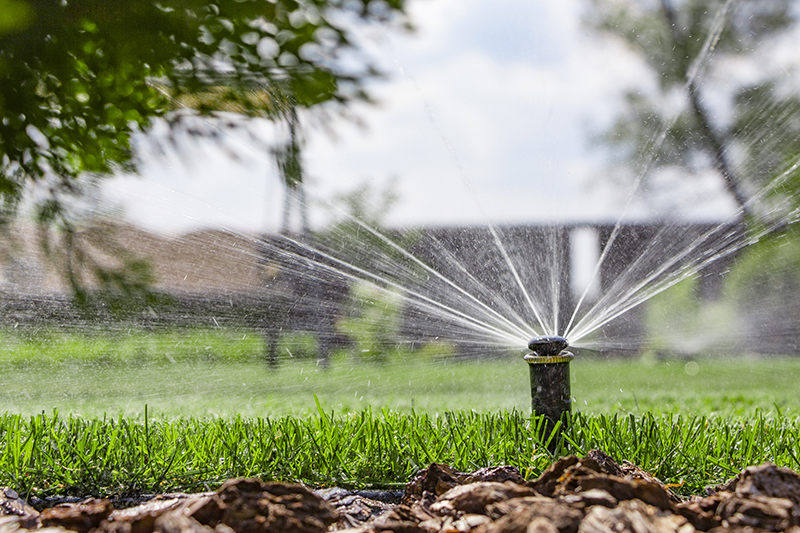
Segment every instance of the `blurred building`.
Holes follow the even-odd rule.
[[[335,328],[349,290],[348,276],[332,259],[299,239],[243,235],[219,230],[207,230],[170,238],[152,234],[128,225],[106,223],[85,228],[70,237],[52,231],[43,234],[31,224],[21,224],[0,236],[0,322],[5,326],[30,325],[51,322],[60,326],[103,327],[105,321],[124,319],[148,327],[200,324],[211,326],[245,325],[261,331],[269,339],[273,354],[280,333],[296,329],[317,334],[323,358],[331,348],[346,342]],[[692,264],[699,265],[697,293],[702,300],[718,298],[734,254],[711,257],[720,250],[720,237],[734,243],[743,236],[741,228],[698,224],[671,225],[655,224],[583,224],[558,226],[446,227],[420,229],[411,250],[420,259],[459,282],[458,275],[480,281],[491,293],[503,296],[513,282],[504,266],[507,259],[493,244],[499,231],[507,252],[521,264],[527,283],[537,283],[537,272],[559,265],[554,283],[560,316],[568,318],[580,298],[588,305],[664,268],[678,270]],[[102,299],[88,312],[75,306],[70,280],[90,289],[99,289],[99,280],[111,281],[111,291],[138,281],[163,298],[154,301],[142,297],[127,308],[105,308]],[[629,352],[637,352],[645,336],[644,306],[635,307],[609,323],[602,333],[611,338],[634,339],[628,343]],[[433,318],[408,324],[401,330],[407,338],[447,337],[433,330],[446,328]],[[133,265],[139,268],[133,281],[117,278]],[[602,252],[604,256],[599,272],[592,272]],[[692,255],[681,252],[690,247]]]

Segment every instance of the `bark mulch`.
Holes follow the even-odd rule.
[[[20,498],[12,488],[0,488],[0,533],[65,533],[273,533],[282,532],[313,533],[344,531],[351,533],[487,533],[714,532],[800,532],[800,476],[792,470],[767,463],[746,469],[725,485],[707,489],[708,495],[685,498],[677,495],[656,478],[629,462],[617,463],[600,450],[593,450],[584,458],[569,456],[556,461],[536,480],[527,482],[516,468],[500,466],[463,474],[443,464],[432,464],[410,481],[402,495],[353,492],[336,488],[313,491],[300,485],[245,479],[230,479],[216,492],[196,494],[175,494],[158,496],[133,507],[116,509],[111,500],[91,499],[47,507],[39,511]]]

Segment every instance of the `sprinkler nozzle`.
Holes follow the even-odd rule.
[[[562,351],[567,348],[569,344],[566,338],[559,336],[537,336],[530,340],[527,347],[533,352],[542,357],[556,356]]]

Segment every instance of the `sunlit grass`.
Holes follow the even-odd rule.
[[[800,371],[800,357],[749,358],[740,356],[728,358],[714,357],[652,361],[644,360],[606,360],[576,358],[572,363],[574,408],[591,413],[630,413],[641,415],[649,412],[712,416],[752,416],[758,413],[795,416],[800,415],[800,397],[793,393]]]
[[[462,411],[430,415],[367,410],[337,416],[323,411],[306,417],[254,418],[232,417],[134,421],[128,418],[83,419],[50,413],[27,418],[9,414],[0,417],[0,485],[10,485],[25,495],[144,493],[184,490],[192,491],[213,489],[228,477],[249,476],[327,486],[400,488],[421,468],[432,462],[446,463],[464,472],[495,465],[516,465],[528,479],[538,476],[553,460],[537,424],[541,421],[518,412],[484,414]],[[795,447],[800,434],[800,420],[760,415],[748,420],[647,414],[641,417],[618,415],[576,415],[555,455],[584,454],[593,448],[602,448],[618,460],[629,459],[687,494],[701,492],[704,486],[721,483],[749,465],[768,461],[797,469],[800,465]]]
[[[23,340],[8,336],[0,341],[0,410],[27,415],[53,411],[84,416],[128,416],[140,419],[147,404],[152,417],[233,416],[304,416],[315,413],[314,395],[325,408],[339,413],[359,412],[366,407],[404,412],[431,413],[472,409],[483,414],[509,410],[530,411],[528,367],[519,354],[503,359],[461,360],[409,353],[379,364],[341,353],[325,369],[310,358],[291,357],[283,351],[276,369],[266,363],[264,342],[256,333],[204,330],[187,332],[136,333],[89,337],[51,332]],[[800,414],[800,398],[795,391],[800,369],[800,358],[708,358],[692,360],[601,360],[578,352],[571,366],[574,410],[591,414],[633,413],[639,415],[650,412],[717,416],[751,416],[757,413],[794,416]]]
[[[52,328],[29,328],[23,331],[0,331],[0,359],[6,367],[36,368],[65,363],[88,363],[92,365],[133,365],[186,362],[192,363],[222,361],[229,363],[262,361],[265,348],[263,338],[251,330],[197,328],[150,331],[140,328],[121,328],[79,333],[72,330],[60,330]]]
[[[463,471],[503,464],[518,466],[528,477],[537,476],[553,459],[530,417],[529,369],[521,358],[454,361],[433,355],[409,354],[381,363],[363,361],[351,354],[338,353],[324,369],[313,360],[281,354],[277,368],[266,363],[264,342],[255,334],[220,330],[83,337],[74,334],[50,332],[34,338],[4,338],[0,351],[0,464],[0,483],[30,494],[102,494],[211,489],[228,477],[249,475],[320,485],[400,487],[429,462],[445,462]],[[619,460],[631,460],[688,494],[731,477],[745,467],[767,461],[800,470],[795,446],[800,436],[800,398],[795,392],[800,358],[704,358],[693,360],[601,360],[579,353],[571,365],[575,417],[557,454],[582,454],[599,447]]]

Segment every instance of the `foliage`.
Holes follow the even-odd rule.
[[[739,311],[741,318],[740,335],[748,340],[747,346],[764,353],[785,353],[789,346],[799,346],[800,334],[796,324],[796,318],[800,312],[800,303],[795,296],[800,290],[800,234],[796,224],[762,238],[760,242],[746,249],[728,275],[726,290],[729,304]]]
[[[381,2],[321,0],[303,1],[175,0],[157,3],[150,0],[135,0],[103,9],[91,0],[78,0],[54,5],[43,0],[15,0],[30,15],[18,17],[21,22],[0,37],[0,117],[0,153],[3,157],[1,191],[5,199],[13,199],[23,187],[22,179],[55,179],[60,189],[70,190],[76,176],[83,172],[110,172],[115,166],[130,163],[130,134],[185,100],[202,114],[227,110],[255,116],[280,117],[289,103],[293,106],[308,107],[331,101],[346,104],[357,99],[368,99],[362,83],[378,74],[366,59],[358,68],[345,67],[336,59],[359,50],[349,34],[355,19],[368,22],[387,22],[402,15],[403,0]]]
[[[658,86],[653,93],[628,92],[625,107],[614,127],[606,135],[606,140],[623,148],[623,157],[635,166],[634,173],[648,179],[653,170],[671,168],[687,179],[698,179],[710,169],[720,176],[739,209],[737,216],[747,223],[753,241],[796,221],[800,198],[800,98],[785,71],[774,68],[770,48],[797,26],[797,13],[795,1],[664,0],[643,2],[617,0],[592,0],[586,23],[620,40],[650,67]],[[783,349],[800,335],[785,317],[798,306],[787,296],[800,282],[797,278],[798,249],[796,243],[776,250],[776,244],[798,239],[797,229],[746,247],[730,276],[734,281],[728,284],[727,311],[722,304],[704,304],[703,310],[683,308],[695,319],[707,325],[709,317],[732,325],[730,310],[742,311],[737,338],[750,349],[761,352]],[[697,322],[675,316],[671,323],[688,333],[696,330]],[[744,72],[750,65],[757,74],[732,80],[731,72]],[[661,304],[656,302],[650,315],[651,320]],[[785,343],[773,342],[782,337]]]
[[[348,415],[335,415],[320,408],[316,415],[303,418],[205,418],[168,421],[148,418],[146,408],[144,419],[87,419],[44,413],[28,418],[8,413],[0,415],[0,484],[13,487],[25,497],[63,494],[84,496],[210,490],[231,477],[257,476],[264,479],[306,483],[312,486],[375,487],[400,488],[420,470],[432,462],[445,463],[463,472],[501,464],[518,467],[528,479],[537,477],[555,458],[548,453],[540,418],[532,418],[515,411],[483,414],[467,411],[450,411],[437,416],[366,410]],[[758,417],[748,420],[646,414],[642,416],[575,415],[555,456],[585,453],[600,447],[618,461],[629,460],[685,494],[702,494],[705,486],[720,484],[748,466],[768,461],[797,470],[800,465],[794,446],[800,433],[798,419]]]
[[[757,301],[761,295],[776,293],[776,286],[784,294],[782,305],[777,305],[790,315],[795,315],[784,304],[790,304],[789,300],[796,300],[792,297],[800,291],[800,282],[795,274],[800,270],[800,240],[794,231],[789,230],[775,234],[764,240],[758,248],[741,258],[734,272],[732,272],[729,284],[731,290],[742,303]]]
[[[400,232],[388,230],[385,226],[387,215],[398,200],[394,181],[381,191],[376,191],[366,182],[336,200],[338,214],[328,229],[316,236],[316,247],[337,258],[341,269],[352,274],[343,317],[337,322],[337,329],[352,340],[355,353],[361,358],[374,361],[385,361],[401,342],[400,333],[404,303],[402,291],[410,287],[408,273],[414,273],[413,269],[407,272],[406,250],[417,240],[417,234],[413,231]]]
[[[280,357],[296,358],[316,361],[318,357],[318,340],[314,335],[308,332],[298,332],[291,331],[281,333],[277,351]]]
[[[0,9],[0,203],[5,217],[11,215],[28,188],[39,190],[37,214],[40,223],[57,225],[68,237],[77,230],[69,211],[78,198],[87,193],[80,178],[86,175],[105,175],[120,169],[131,170],[135,163],[131,149],[131,134],[148,128],[154,118],[167,116],[175,124],[184,115],[167,113],[184,106],[204,115],[225,111],[280,120],[295,109],[328,104],[342,108],[355,100],[368,100],[364,82],[379,75],[373,63],[362,55],[352,31],[360,24],[403,24],[405,0],[273,0],[134,0],[112,3],[83,0],[56,3],[48,0],[1,0]],[[137,275],[121,284],[136,283]]]
[[[393,263],[397,263],[404,250],[417,238],[412,230],[402,233],[389,231],[386,226],[387,215],[399,200],[395,187],[395,182],[390,182],[385,189],[377,191],[366,181],[352,190],[339,196],[334,203],[335,215],[329,227],[318,235],[316,245],[341,259],[356,270],[363,270],[378,274],[386,270]]]
[[[695,277],[680,282],[652,298],[647,304],[645,322],[647,329],[648,344],[645,350],[657,356],[673,355],[699,357],[712,352],[738,353],[742,347],[733,342],[736,323],[733,316],[733,309],[728,299],[714,300],[703,299],[698,296],[698,283],[699,279]]]
[[[452,361],[458,354],[458,349],[454,344],[443,341],[432,341],[424,344],[416,353],[417,356],[423,360],[438,361]]]
[[[748,0],[736,2],[693,0],[633,2],[614,0],[593,0],[585,21],[590,25],[617,38],[644,60],[653,73],[658,87],[654,95],[630,91],[626,97],[626,106],[615,126],[605,135],[608,141],[624,148],[624,157],[636,165],[636,175],[650,172],[650,166],[678,168],[691,179],[711,168],[722,177],[729,192],[744,213],[768,216],[768,208],[757,209],[753,202],[755,192],[773,181],[787,166],[787,161],[800,152],[800,124],[797,120],[800,98],[779,79],[763,75],[758,79],[731,83],[726,71],[736,64],[754,64],[764,60],[761,53],[766,47],[795,26],[794,3],[790,0],[767,2]],[[795,187],[782,194],[797,197]],[[730,113],[711,112],[716,109],[731,109]]]
[[[39,207],[39,217],[51,221],[63,211],[63,195],[77,192],[77,177],[82,173],[109,173],[117,166],[130,164],[130,133],[137,128],[146,127],[149,117],[161,115],[168,109],[169,102],[158,90],[147,83],[148,77],[156,75],[171,62],[189,58],[185,51],[176,57],[177,46],[172,41],[186,42],[199,27],[183,14],[168,12],[149,2],[131,2],[114,9],[100,9],[95,2],[59,3],[27,0],[28,9],[33,14],[30,24],[4,35],[0,41],[0,142],[0,194],[5,204],[13,204],[22,195],[28,180],[39,181],[49,188],[49,196]]]
[[[399,336],[402,314],[402,296],[395,291],[383,289],[373,284],[362,282],[354,282],[351,287],[347,307],[350,311],[337,322],[337,329],[352,340],[354,352],[359,358],[375,362],[384,361],[395,351],[400,341]]]

